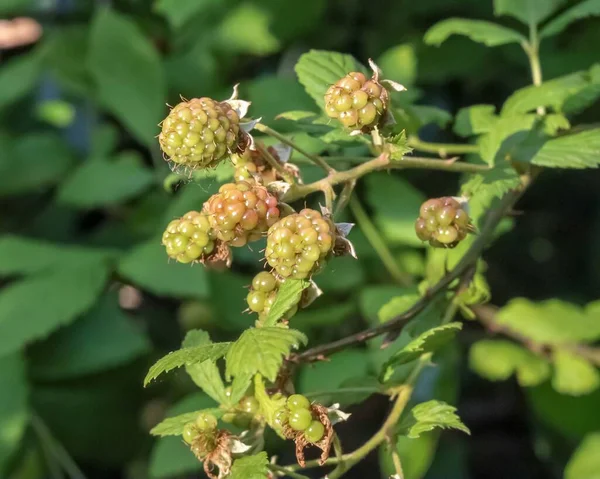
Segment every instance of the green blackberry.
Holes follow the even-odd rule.
[[[228,103],[217,101],[204,97],[182,102],[172,108],[169,114],[162,123],[162,129],[159,135],[159,142],[162,150],[169,160],[177,165],[194,169],[214,166],[232,152],[236,150],[240,131],[238,114]]]
[[[420,215],[415,224],[415,230],[418,237],[423,241],[428,241],[432,247],[441,247],[452,248],[465,238],[468,233],[475,231],[468,214],[457,200],[451,197],[441,197],[443,198],[431,199],[423,203],[420,209]]]
[[[162,236],[162,243],[166,248],[168,256],[182,263],[189,263],[195,261],[199,261],[212,253],[215,249],[215,235],[210,226],[210,223],[206,215],[195,211],[190,211],[180,218],[170,222]]]
[[[304,209],[298,213],[292,214],[280,220],[269,228],[265,253],[267,262],[281,278],[305,279],[317,271],[333,248],[334,244],[335,226],[318,212],[311,209]]]
[[[259,314],[259,321],[267,317],[272,306],[276,299],[281,282],[276,276],[269,272],[264,271],[257,274],[253,279],[251,289],[247,296],[248,309]],[[298,305],[296,304],[284,315],[283,319],[289,319],[298,311]]]

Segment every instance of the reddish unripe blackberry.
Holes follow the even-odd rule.
[[[436,247],[453,247],[463,240],[469,232],[474,232],[474,228],[468,214],[457,200],[451,197],[441,197],[443,198],[431,199],[423,203],[420,209],[420,215],[415,224],[415,230],[418,237],[423,241],[429,241],[430,245]]]
[[[276,276],[269,272],[264,271],[257,274],[253,279],[251,289],[247,296],[248,309],[259,314],[259,320],[267,317],[272,306],[275,303],[281,282]],[[298,305],[296,304],[289,309],[283,317],[284,320],[290,319],[298,310]]]
[[[279,219],[280,213],[277,198],[260,185],[248,182],[242,181],[235,183],[229,183],[221,186],[218,193],[210,197],[203,207],[203,213],[207,215],[211,226],[217,238],[239,248],[249,242],[256,241]]]
[[[385,88],[374,77],[368,80],[362,72],[351,72],[329,87],[325,95],[325,109],[328,116],[337,119],[346,127],[353,130],[369,131],[379,124],[385,113],[388,103],[388,94]]]
[[[162,150],[169,159],[178,165],[195,169],[214,166],[236,149],[239,136],[239,115],[227,102],[218,102],[209,98],[204,97],[182,102],[172,108],[169,114],[162,123],[162,129],[159,135],[159,142]]]
[[[304,209],[298,213],[292,214],[280,220],[269,229],[267,237],[267,246],[265,252],[266,259],[269,265],[274,268],[277,274],[283,278],[304,279],[316,272],[333,248],[334,244],[335,226],[317,211],[310,209]]]
[[[206,215],[195,211],[190,211],[180,218],[170,222],[162,236],[162,243],[166,248],[168,256],[182,263],[189,263],[193,261],[197,261],[211,254],[215,248],[215,236],[210,226],[210,223]]]

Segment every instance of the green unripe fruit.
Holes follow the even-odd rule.
[[[307,440],[312,443],[316,443],[320,441],[323,437],[325,432],[325,427],[320,421],[316,421],[316,420],[311,422],[309,427],[304,431],[304,435]]]
[[[295,394],[288,397],[287,402],[287,406],[289,410],[293,411],[299,409],[308,409],[310,406],[310,402],[304,395]]]
[[[168,256],[182,263],[189,263],[193,261],[200,261],[209,256],[213,251],[215,247],[215,234],[211,228],[208,220],[204,214],[194,211],[190,211],[179,219],[170,222],[162,236],[162,243],[166,248]]]
[[[196,438],[198,437],[199,433],[197,428],[195,424],[191,422],[186,424],[185,423],[182,434],[183,439],[186,443],[191,445]]]
[[[277,286],[277,281],[275,277],[269,272],[264,271],[259,273],[253,278],[252,283],[252,289],[260,291],[267,293],[273,291]]]
[[[468,214],[460,203],[455,198],[449,197],[444,197],[427,200],[421,206],[419,212],[419,217],[415,223],[415,230],[417,237],[423,241],[429,241],[431,246],[436,247],[453,248],[470,233],[475,231]]]
[[[291,428],[297,431],[303,431],[307,429],[311,425],[312,421],[312,416],[311,412],[307,409],[297,409],[290,412],[288,422]]]
[[[198,430],[203,431],[207,431],[214,430],[217,426],[217,421],[216,417],[211,414],[204,413],[200,413],[197,417],[195,423]]]
[[[448,227],[443,227],[438,230],[433,236],[438,242],[445,244],[450,244],[454,242],[458,236],[458,232],[455,227],[450,226],[446,226]]]
[[[444,206],[436,213],[436,217],[439,225],[442,226],[449,226],[455,219],[456,211],[457,210],[450,206]]]
[[[240,402],[239,406],[242,411],[248,414],[254,415],[258,412],[259,408],[259,404],[257,400],[252,396],[244,397]]]
[[[260,291],[251,291],[247,297],[247,302],[250,309],[254,312],[262,312],[264,308],[266,296],[264,292]]]

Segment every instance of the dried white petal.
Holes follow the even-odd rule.
[[[279,143],[280,144],[273,145],[272,147],[276,152],[279,159],[281,163],[287,163],[289,160],[293,151],[291,147],[287,145]]]
[[[384,74],[383,73],[380,67],[370,58],[368,60],[369,65],[373,71],[376,78],[377,79],[380,75]]]
[[[336,223],[335,225],[338,231],[342,236],[347,237],[350,232],[355,225],[354,223]]]
[[[394,81],[392,80],[386,79],[381,81],[382,83],[386,83],[388,85],[394,90],[398,92],[405,91],[407,90],[407,88],[401,84]]]
[[[349,133],[349,136],[357,136],[362,134],[362,131],[360,130],[354,130]]]
[[[238,439],[233,439],[231,442],[231,453],[234,454],[243,454],[249,451],[253,446],[248,445]]]
[[[244,122],[241,122],[239,125],[241,129],[247,133],[254,129],[256,125],[260,122],[262,118],[258,118],[256,119]]]
[[[284,181],[275,181],[268,184],[267,189],[271,192],[275,194],[279,198],[283,198],[288,191],[291,187],[291,185]]]
[[[311,278],[310,284],[302,293],[301,299],[299,305],[302,308],[306,308],[320,296],[324,293]]]
[[[344,412],[340,408],[340,403],[336,403],[327,408],[327,413],[330,419],[332,425],[342,422],[347,421],[352,414]]]

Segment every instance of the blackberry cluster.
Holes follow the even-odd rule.
[[[441,247],[452,248],[465,238],[468,233],[475,231],[468,214],[463,208],[460,203],[451,197],[441,197],[443,198],[431,199],[423,203],[420,209],[420,215],[415,224],[415,230],[418,237],[423,241],[429,241],[430,245],[436,247]]]
[[[325,426],[318,420],[314,418],[311,410],[309,401],[304,395],[295,394],[288,397],[285,408],[279,410],[276,414],[277,422],[283,426],[286,422],[293,431],[303,432],[307,441],[314,443],[318,442],[325,436]]]
[[[185,424],[182,435],[183,439],[186,443],[190,445],[202,434],[215,432],[217,425],[217,419],[212,414],[201,413],[197,416],[196,421]]]
[[[276,299],[279,288],[281,283],[276,276],[269,272],[264,271],[257,274],[253,279],[251,289],[247,296],[248,309],[259,314],[259,321],[267,317],[270,310]],[[284,315],[282,319],[286,320],[291,318],[298,310],[298,305],[296,304]]]
[[[377,126],[385,113],[388,102],[388,94],[385,88],[374,78],[368,80],[362,72],[351,72],[329,87],[325,95],[326,114],[331,118],[338,119],[345,127],[354,130],[370,131]]]
[[[211,227],[217,238],[235,247],[243,246],[249,242],[258,240],[279,218],[280,214],[277,198],[268,192],[263,186],[244,181],[234,183],[229,183],[221,186],[218,193],[210,197],[208,201],[204,204],[202,212],[207,216]]]
[[[182,263],[188,263],[199,260],[211,254],[215,248],[215,237],[209,221],[206,215],[195,211],[190,211],[180,218],[170,222],[162,236],[162,243],[166,248],[168,256]]]
[[[310,209],[304,209],[297,213],[292,214],[280,220],[268,229],[267,242],[265,253],[268,264],[275,269],[276,273],[283,278],[303,279],[308,277],[317,271],[326,257],[333,250],[335,228],[333,224],[327,220],[317,211]]]
[[[223,415],[223,421],[234,425],[243,429],[247,429],[259,410],[259,404],[254,396],[246,396],[240,400],[240,401],[233,410]]]
[[[209,98],[204,97],[182,102],[173,108],[162,123],[162,130],[159,135],[159,142],[162,150],[169,159],[178,165],[195,169],[214,166],[222,160],[237,147],[239,134],[239,117],[236,111],[226,102],[218,102]]]

